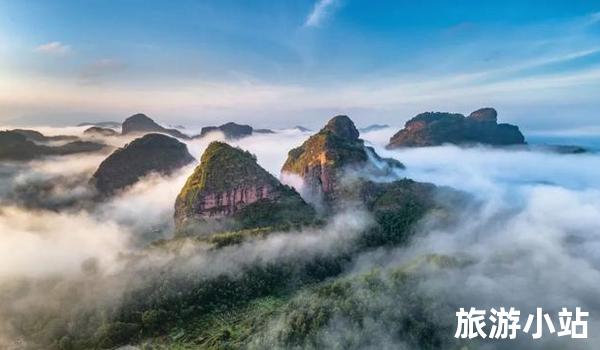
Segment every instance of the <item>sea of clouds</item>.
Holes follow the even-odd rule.
[[[524,317],[538,307],[555,314],[561,307],[580,307],[589,312],[589,340],[558,339],[555,335],[545,335],[541,341],[531,342],[524,333],[517,342],[482,342],[483,348],[541,348],[595,349],[600,342],[600,212],[600,156],[594,153],[569,155],[538,151],[493,149],[488,147],[463,148],[450,146],[402,150],[385,150],[384,146],[394,130],[384,129],[361,135],[382,156],[395,158],[406,164],[407,170],[398,171],[397,176],[454,188],[470,194],[474,200],[463,208],[456,208],[461,219],[449,227],[440,228],[431,217],[421,223],[417,235],[407,247],[366,252],[357,257],[347,274],[361,274],[374,268],[393,269],[429,253],[468,257],[471,264],[458,270],[423,272],[424,280],[421,287],[456,306],[488,308],[503,306],[521,308]],[[181,169],[170,176],[151,175],[109,200],[96,204],[87,182],[106,154],[90,154],[48,158],[22,163],[7,162],[0,165],[0,286],[21,279],[61,278],[75,280],[83,276],[90,261],[94,262],[97,280],[118,274],[126,268],[122,255],[137,253],[152,240],[172,237],[175,198],[196,164]],[[228,248],[218,253],[194,254],[185,267],[207,274],[225,273],[260,259],[267,261],[299,256],[311,257],[311,252],[321,254],[340,249],[372,222],[367,213],[343,213],[323,229],[270,236],[266,239]],[[310,134],[292,130],[280,130],[274,134],[258,134],[231,143],[256,154],[259,164],[277,177],[290,149],[301,144]],[[211,140],[224,140],[223,134],[215,133],[202,139],[187,142],[190,153],[198,159]],[[4,319],[0,324],[0,345],[12,342],[10,320]],[[65,134],[81,135],[84,128],[54,128],[40,130],[48,135]],[[351,333],[351,329],[342,329],[346,323],[338,319],[326,335]],[[18,298],[0,300],[3,305],[19,303],[27,313],[27,301]],[[131,138],[105,138],[114,147],[124,146]],[[381,337],[381,348],[394,347],[393,339]],[[162,257],[150,263],[165,263]],[[39,299],[45,295],[41,291],[34,296]]]

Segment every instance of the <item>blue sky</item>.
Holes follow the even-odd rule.
[[[496,106],[502,120],[517,123],[528,130],[600,127],[600,1],[364,1],[342,0],[256,1],[115,1],[107,0],[61,1],[0,0],[0,123],[68,124],[85,120],[121,120],[135,112],[145,112],[159,121],[197,126],[232,120],[262,127],[281,127],[298,124],[316,127],[333,114],[348,113],[358,124],[383,123],[399,125],[418,112],[433,110],[467,113],[482,106]]]

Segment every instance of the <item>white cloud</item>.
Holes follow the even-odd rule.
[[[315,4],[312,10],[307,17],[304,24],[305,27],[315,27],[319,26],[326,17],[331,13],[332,9],[337,2],[336,0],[318,0]]]
[[[53,55],[60,56],[67,54],[71,51],[71,47],[62,43],[58,41],[53,41],[55,42],[48,42],[50,43],[43,44],[35,48],[35,51],[41,53]]]

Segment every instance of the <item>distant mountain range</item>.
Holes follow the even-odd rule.
[[[385,124],[373,124],[366,127],[360,129],[358,130],[362,133],[365,133],[375,131],[384,129],[389,128],[389,125]]]
[[[122,124],[118,122],[115,122],[109,121],[107,122],[83,122],[77,125],[79,127],[89,126],[93,126],[107,128],[120,129]]]
[[[21,130],[14,131],[0,131],[0,160],[29,160],[39,158],[44,156],[65,155],[80,153],[95,152],[108,148],[105,144],[83,141],[79,141],[77,137],[46,137],[40,133]],[[45,141],[54,141],[59,140],[68,142],[62,145],[53,146],[38,143],[40,140]]]

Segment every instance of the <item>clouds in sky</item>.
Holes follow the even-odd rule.
[[[49,42],[45,44],[40,45],[35,48],[35,51],[40,53],[57,56],[62,56],[67,54],[71,51],[71,47],[59,41],[52,41],[54,42]]]
[[[177,86],[177,90],[151,86],[141,89],[132,89],[126,84],[111,83],[110,78],[127,73],[128,67],[120,61],[100,60],[86,66],[80,74],[78,84],[72,85],[65,81],[19,82],[11,85],[11,99],[22,105],[39,106],[39,114],[44,113],[48,108],[62,110],[68,109],[93,111],[101,113],[116,113],[120,118],[141,110],[165,119],[187,123],[171,116],[175,113],[185,114],[200,110],[205,115],[216,114],[242,122],[268,126],[286,126],[269,123],[270,115],[285,114],[293,118],[297,115],[314,115],[314,121],[321,120],[330,114],[341,113],[351,114],[361,124],[367,125],[369,120],[361,121],[361,116],[351,111],[362,111],[363,115],[379,110],[392,111],[393,119],[383,118],[377,121],[399,125],[416,113],[427,110],[440,110],[467,113],[481,106],[490,105],[497,107],[504,121],[516,120],[507,112],[507,107],[518,108],[523,105],[539,104],[540,108],[532,117],[548,120],[549,114],[539,114],[545,104],[562,101],[574,104],[593,100],[594,88],[600,86],[600,68],[588,68],[558,72],[551,71],[525,75],[524,70],[540,70],[548,64],[565,63],[585,57],[584,53],[578,52],[557,57],[545,57],[516,66],[499,69],[483,70],[471,73],[439,75],[421,75],[419,80],[409,76],[398,75],[365,79],[350,79],[342,83],[332,82],[322,85],[274,84],[264,81],[238,83],[232,82],[204,81],[181,86],[176,82],[164,81],[163,86]],[[572,127],[585,126],[571,119]],[[570,94],[576,94],[567,101],[563,97]],[[111,87],[110,94],[104,89],[105,85]],[[30,91],[38,91],[33,96]],[[525,121],[516,119],[519,124]]]
[[[308,15],[303,26],[308,27],[318,27],[327,16],[331,14],[337,4],[338,0],[317,0],[312,10]]]
[[[9,28],[0,32],[14,38],[0,57],[0,124],[38,118],[57,120],[90,112],[105,119],[117,119],[141,111],[187,126],[234,121],[269,127],[282,127],[297,124],[315,126],[321,118],[334,114],[349,114],[363,124],[374,117],[381,123],[399,125],[417,113],[428,110],[468,112],[484,105],[495,106],[508,122],[548,129],[560,127],[553,120],[571,123],[573,127],[597,125],[598,95],[600,91],[600,12],[594,9],[563,14],[550,13],[543,17],[536,12],[528,17],[524,14],[514,20],[481,4],[455,10],[442,3],[435,9],[407,2],[382,5],[339,0],[308,0],[302,5],[285,3],[267,8],[253,3],[205,4],[211,11],[192,11],[183,5],[165,8],[161,18],[142,11],[135,21],[125,20],[126,11],[120,7],[113,23],[72,24],[69,38],[64,37],[65,28],[43,29],[53,25],[51,9],[41,19],[27,18],[22,20],[32,32],[27,40],[23,28]],[[214,20],[235,12],[235,23]],[[145,24],[152,17],[156,25],[138,28],[138,20]],[[68,55],[68,60],[46,60],[48,56]],[[517,10],[524,6],[520,3],[503,7]],[[257,15],[268,16],[271,20],[256,22]],[[50,36],[56,40],[35,47]],[[326,23],[328,30],[314,30]]]

